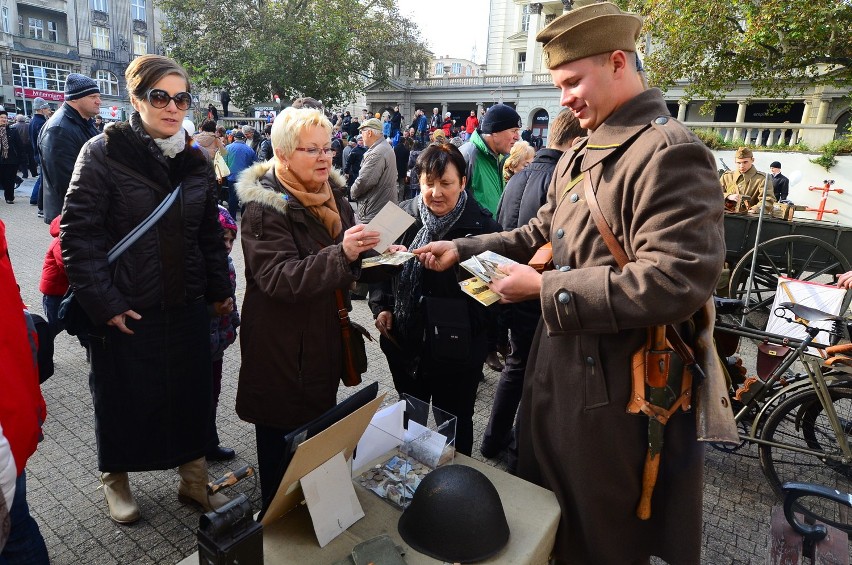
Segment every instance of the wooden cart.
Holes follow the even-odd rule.
[[[830,284],[834,283],[838,275],[851,270],[850,263],[852,256],[852,227],[824,222],[801,220],[788,221],[764,217],[758,241],[758,216],[749,214],[725,214],[726,259],[731,270],[729,290],[730,296],[744,299],[749,295],[748,305],[750,311],[767,313],[773,302],[779,276]],[[749,293],[749,279],[753,280]],[[754,274],[751,278],[753,264]]]

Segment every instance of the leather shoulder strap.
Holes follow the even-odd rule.
[[[591,178],[591,171],[587,171],[583,179],[585,195],[592,217],[607,247],[622,270],[631,261],[618,241],[604,217],[597,201],[593,184]],[[672,325],[667,325],[665,329],[666,336],[669,342],[687,366],[692,367],[696,366],[695,360],[689,348],[685,343],[676,328]]]
[[[603,215],[597,200],[593,184],[591,178],[591,171],[587,171],[584,175],[584,187],[585,195],[593,220],[607,247],[615,259],[621,270],[631,261],[618,241]]]

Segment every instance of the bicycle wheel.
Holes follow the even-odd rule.
[[[772,412],[762,430],[761,439],[803,449],[816,451],[820,455],[801,453],[783,447],[759,445],[761,467],[773,490],[780,497],[782,484],[789,481],[812,483],[835,489],[842,492],[852,492],[852,465],[825,456],[840,456],[841,452],[836,435],[814,390],[809,389],[786,399]],[[848,532],[852,532],[852,510],[822,498],[806,497],[797,502],[796,511]],[[829,388],[833,405],[848,441],[852,430],[852,388],[844,385]]]

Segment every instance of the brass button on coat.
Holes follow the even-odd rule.
[[[577,194],[572,194],[570,198],[571,203],[577,203],[579,200],[579,195]]]
[[[563,238],[564,234],[564,230],[561,228],[557,230],[556,234],[559,239]]]
[[[570,301],[570,294],[564,291],[558,294],[557,299],[559,303],[564,304],[568,304]]]

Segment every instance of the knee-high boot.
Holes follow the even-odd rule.
[[[216,509],[229,502],[229,498],[219,493],[212,495],[208,498],[206,488],[209,480],[206,459],[202,457],[179,466],[180,481],[178,491],[178,499],[184,503],[193,503],[200,506],[207,512]]]
[[[100,478],[105,498],[109,508],[109,516],[116,522],[122,524],[128,524],[137,521],[140,517],[140,510],[130,490],[128,475],[126,472],[116,473],[108,473],[102,473]]]

